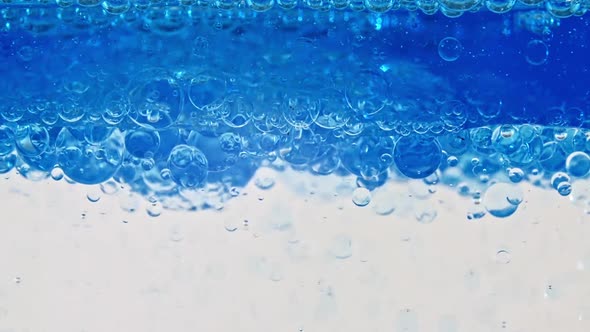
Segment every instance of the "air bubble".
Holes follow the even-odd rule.
[[[274,186],[275,182],[273,178],[271,177],[265,176],[267,177],[257,177],[255,181],[256,186],[260,189],[265,190],[271,189]]]
[[[509,125],[502,125],[495,129],[492,135],[493,147],[499,152],[508,155],[515,153],[521,147],[522,143],[518,130],[515,126]]]
[[[277,3],[281,8],[286,9],[291,9],[297,6],[298,0],[277,0]]]
[[[226,95],[226,91],[227,87],[226,82],[224,79],[217,77],[208,73],[202,73],[191,80],[189,87],[189,99],[193,106],[200,110],[209,109],[216,109],[221,106]]]
[[[23,61],[28,62],[32,60],[34,55],[34,51],[32,47],[27,45],[20,48],[17,53],[18,53],[19,58]]]
[[[563,182],[568,182],[570,181],[570,177],[565,173],[561,172],[557,172],[553,174],[550,181],[551,181],[551,185],[553,188],[557,190],[559,184],[560,184]]]
[[[207,177],[208,171],[208,164],[206,156],[200,150],[195,147],[182,144],[177,146],[172,150],[168,160],[168,169],[170,170],[171,178],[179,185],[186,188],[193,188],[201,185]]]
[[[519,190],[514,185],[503,183],[496,183],[487,188],[483,198],[483,203],[487,211],[492,215],[499,218],[504,218],[514,214],[518,207],[518,204],[513,204],[513,202],[518,202],[522,201],[519,194],[514,190]],[[512,200],[508,200],[510,196]]]
[[[463,47],[461,43],[457,39],[453,37],[446,37],[441,40],[438,45],[438,52],[440,57],[444,60],[449,62],[456,61],[460,56],[463,51]]]
[[[233,220],[229,218],[225,220],[224,225],[225,230],[229,232],[234,232],[238,229],[237,224],[238,223]]]
[[[418,207],[416,212],[415,213],[415,217],[418,222],[422,224],[428,224],[432,223],[435,219],[437,217],[438,213],[435,208],[428,206],[424,205],[423,207]]]
[[[285,120],[295,129],[304,128],[308,128],[318,117],[321,107],[320,100],[309,95],[301,95],[289,96],[289,95],[284,98],[281,108],[282,114]]]
[[[101,0],[77,0],[79,5],[81,6],[88,7],[98,6],[100,4]]]
[[[510,263],[511,259],[511,255],[509,251],[505,250],[499,250],[496,254],[496,255],[495,259],[497,263],[502,264],[506,264]]]
[[[160,216],[163,210],[162,204],[159,202],[153,202],[155,203],[150,203],[146,209],[148,216],[152,217],[156,217]]]
[[[59,113],[59,117],[63,120],[68,123],[75,123],[81,120],[85,115],[87,110],[85,106],[81,105],[76,102],[67,102],[69,103],[62,104]]]
[[[345,99],[341,92],[334,89],[327,89],[321,92],[322,99],[321,100],[321,107],[318,115],[315,120],[315,124],[326,129],[334,129],[343,127],[351,117],[350,110],[343,106],[345,103]]]
[[[354,75],[354,77],[349,80],[345,90],[346,102],[350,108],[362,117],[367,118],[381,111],[389,102],[389,85],[381,73],[374,71],[360,71]]]
[[[545,3],[547,11],[556,17],[561,18],[566,18],[571,16],[578,11],[581,5],[581,0],[547,0]]]
[[[220,114],[223,121],[226,125],[232,128],[241,128],[247,125],[250,121],[253,111],[253,106],[251,102],[244,97],[237,95],[226,98],[225,103],[222,105]]]
[[[529,64],[537,66],[545,63],[548,59],[549,51],[547,45],[541,40],[535,39],[537,40],[531,40],[527,45],[525,51],[525,56],[526,60]]]
[[[4,174],[7,173],[12,170],[15,166],[17,161],[17,157],[13,154],[8,154],[10,155],[0,156],[0,174]]]
[[[486,7],[491,11],[498,14],[509,12],[512,9],[516,2],[516,0],[486,0],[485,3]]]
[[[379,13],[383,13],[388,11],[393,8],[395,1],[396,0],[365,0],[364,3],[365,3],[365,7],[371,11]]]
[[[129,111],[129,116],[133,122],[142,127],[150,129],[163,129],[168,127],[176,121],[183,108],[184,97],[181,88],[176,80],[160,73],[147,72],[142,75],[148,76],[149,78],[136,82],[136,87],[131,91],[130,98],[132,103],[132,107]]]
[[[371,200],[371,194],[369,190],[365,188],[356,188],[353,192],[352,196],[352,200],[354,204],[358,206],[363,207],[369,204]]]
[[[523,180],[525,175],[523,171],[519,168],[509,168],[508,172],[508,176],[511,182],[516,183],[518,183]]]
[[[109,195],[113,195],[117,193],[119,189],[117,183],[111,180],[112,181],[107,181],[103,183],[100,184],[100,189],[104,194]]]
[[[352,241],[349,236],[343,235],[338,235],[333,239],[329,250],[334,257],[338,259],[346,259],[352,256]]]
[[[128,98],[124,95],[119,92],[114,91],[105,95],[104,108],[104,112],[102,113],[102,117],[105,122],[110,125],[115,125],[121,122],[129,112],[129,108],[130,102]]]
[[[458,165],[459,161],[457,157],[453,156],[449,156],[447,159],[447,163],[449,167],[454,167]]]
[[[140,158],[144,158],[149,153],[154,153],[158,150],[160,142],[160,137],[158,132],[152,130],[142,129],[137,129],[139,130],[128,131],[125,136],[125,147],[127,151],[133,156]]]
[[[572,189],[571,183],[566,181],[565,181],[558,184],[556,189],[561,196],[567,196],[571,193]]]
[[[58,167],[54,167],[50,172],[50,176],[53,180],[58,181],[62,179],[63,179],[64,175],[62,170]]]
[[[241,136],[235,133],[227,132],[217,137],[212,137],[204,135],[196,131],[191,131],[189,136],[187,142],[198,149],[206,157],[208,170],[212,172],[220,172],[229,169],[237,163],[243,147]]]
[[[9,122],[16,122],[22,119],[25,113],[25,112],[24,108],[18,105],[15,105],[11,106],[4,106],[2,110],[0,110],[0,114],[4,120],[8,121]]]
[[[272,8],[274,4],[274,0],[247,0],[248,5],[255,11],[262,12],[266,11]]]
[[[417,179],[424,178],[434,173],[438,168],[440,164],[442,156],[441,148],[438,142],[435,138],[418,135],[409,135],[411,136],[402,137],[397,141],[394,152],[394,158],[395,164],[401,173],[408,177]]]
[[[109,137],[99,144],[90,144],[86,141],[82,141],[76,138],[76,133],[67,128],[63,128],[58,135],[56,143],[57,153],[57,160],[60,167],[69,178],[77,182],[85,184],[99,184],[111,178],[119,168],[122,162],[123,139],[119,130],[115,130]]]
[[[574,152],[569,155],[566,160],[566,169],[568,173],[572,176],[577,177],[583,177],[587,175],[590,171],[590,156],[584,152],[578,151],[579,152]]]
[[[15,147],[13,139],[13,131],[9,128],[5,126],[0,125],[0,156],[5,156],[9,154],[13,151]]]
[[[392,214],[396,209],[396,205],[395,199],[384,193],[380,193],[382,194],[377,196],[377,197],[372,199],[372,207],[374,212],[378,215],[382,216],[386,216]]]
[[[130,9],[131,5],[130,0],[105,0],[102,2],[102,6],[108,14],[118,15],[122,14],[126,12]]]
[[[100,192],[97,190],[92,190],[86,195],[89,202],[94,203],[98,202],[101,198]]]

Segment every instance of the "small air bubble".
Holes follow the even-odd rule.
[[[371,200],[371,194],[369,190],[365,188],[356,188],[353,192],[352,196],[352,200],[354,204],[360,207],[363,207],[369,204]]]
[[[505,250],[499,250],[496,254],[496,255],[495,259],[497,263],[502,264],[508,264],[511,260],[511,255],[509,251]]]
[[[146,210],[148,216],[153,217],[157,217],[161,215],[163,208],[161,203],[159,202],[155,202],[149,204]]]
[[[98,202],[101,198],[100,193],[97,191],[93,190],[87,194],[87,197],[88,201],[93,203]]]

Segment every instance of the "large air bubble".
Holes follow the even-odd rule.
[[[437,139],[433,137],[417,135],[408,135],[410,136],[401,137],[396,143],[393,157],[398,170],[407,177],[414,178],[424,178],[434,173],[438,168],[441,162],[442,154],[441,147]]]

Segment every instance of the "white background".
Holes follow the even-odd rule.
[[[376,193],[368,207],[358,207],[351,202],[351,180],[334,177],[316,178],[300,173],[273,175],[277,184],[266,192],[252,185],[242,190],[242,195],[228,202],[222,211],[164,212],[158,217],[148,217],[142,203],[136,213],[123,212],[119,206],[125,191],[113,196],[103,195],[98,203],[91,203],[84,197],[97,188],[50,180],[34,183],[14,174],[0,181],[2,215],[0,221],[0,331],[97,331],[101,332],[168,331],[344,332],[351,331],[443,331],[590,332],[590,219],[582,207],[554,192],[521,184],[525,200],[514,215],[503,220],[490,217],[469,221],[465,216],[471,201],[458,195],[454,189],[438,185],[436,194],[425,194],[420,182],[390,183]],[[415,220],[420,211],[437,212],[434,221],[426,225]],[[388,204],[396,210],[385,217],[374,213],[379,204]],[[503,249],[510,254],[496,254]]]

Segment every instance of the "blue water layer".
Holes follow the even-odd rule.
[[[457,168],[463,180],[486,184],[527,181],[553,188],[560,194],[569,195],[573,180],[587,178],[590,171],[590,89],[588,83],[590,63],[590,29],[585,15],[589,1],[518,3],[514,1],[446,1],[432,2],[292,2],[264,2],[154,3],[106,1],[13,3],[0,5],[0,173],[16,170],[33,181],[50,177],[86,184],[123,183],[153,200],[177,197],[181,191],[194,191],[210,196],[211,191],[222,201],[232,197],[234,188],[246,185],[260,166],[272,166],[277,159],[298,170],[320,175],[355,175],[359,186],[372,190],[392,178],[411,178],[454,186]],[[521,202],[495,193],[511,211]],[[188,202],[186,209],[212,206]]]

